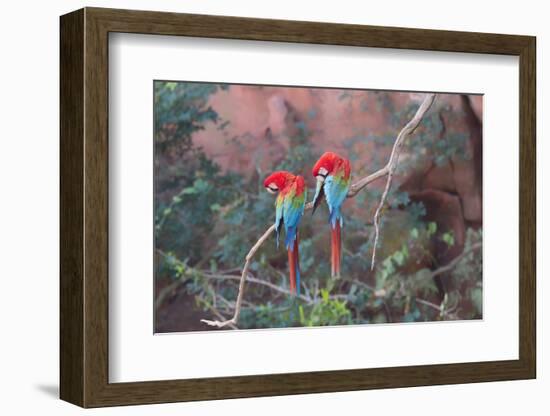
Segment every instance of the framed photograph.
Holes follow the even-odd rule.
[[[523,379],[536,377],[535,288],[535,37],[91,8],[61,16],[61,214],[60,397],[74,404],[92,407]]]

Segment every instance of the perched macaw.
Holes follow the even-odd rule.
[[[341,207],[346,197],[351,184],[351,170],[350,161],[332,152],[326,152],[320,158],[314,166],[312,171],[313,175],[317,180],[316,190],[313,202],[313,211],[314,213],[324,195],[326,201],[329,209],[329,221],[331,228],[331,274],[333,278],[340,278],[341,248],[341,229],[343,225],[343,218],[341,212]]]
[[[276,208],[276,215],[275,224],[277,247],[279,246],[279,237],[281,228],[284,224],[285,234],[285,244],[288,254],[290,281],[290,290],[292,294],[300,293],[300,277],[299,254],[298,226],[304,211],[306,198],[306,191],[304,178],[301,176],[297,176],[285,171],[278,171],[273,173],[265,179],[264,186],[269,193],[278,194],[275,204]]]

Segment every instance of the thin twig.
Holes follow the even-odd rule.
[[[371,264],[371,270],[374,270],[376,258],[376,253],[379,236],[380,215],[383,207],[384,207],[392,182],[393,176],[395,172],[401,149],[405,141],[420,123],[424,115],[428,111],[435,99],[436,94],[427,94],[415,115],[404,127],[399,134],[393,146],[389,161],[385,168],[387,171],[387,178],[385,188],[378,206],[376,210],[374,218],[375,234]]]
[[[238,328],[234,323],[224,320],[226,319],[215,307],[211,306],[208,306],[209,309],[216,317],[224,322],[227,322],[226,326],[227,326],[232,329],[237,330]]]
[[[423,299],[416,297],[415,296],[415,301],[423,305],[431,308],[438,311],[440,313],[444,312],[443,311],[441,307],[441,306]]]
[[[465,250],[451,261],[447,264],[431,272],[431,278],[447,272],[451,270],[462,260],[468,255],[472,252],[483,247],[481,242],[476,243],[472,244],[469,248]]]
[[[214,321],[203,319],[200,321],[211,326],[215,326],[222,329],[223,327],[237,324],[244,293],[244,288],[250,264],[253,257],[256,252],[263,243],[275,230],[275,226],[273,223],[251,249],[245,259],[245,263],[242,271],[236,303],[234,316],[231,319],[223,321]]]
[[[254,277],[249,274],[246,279],[248,282],[257,284],[265,286],[273,290],[281,293],[287,295],[293,294],[288,290],[284,288],[265,280],[258,279]],[[222,280],[231,280],[240,281],[242,277],[234,275],[205,274],[206,278]],[[309,296],[301,295],[295,295],[299,298],[311,304],[313,301]]]
[[[355,183],[351,185],[346,198],[352,198],[361,190],[367,185],[378,179],[387,175],[389,170],[387,165],[379,170],[361,179]]]
[[[160,290],[155,302],[154,307],[157,311],[164,302],[165,298],[169,296],[177,287],[187,282],[187,279],[178,279],[173,282],[172,282],[167,286]]]

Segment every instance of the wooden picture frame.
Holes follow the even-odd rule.
[[[86,8],[62,16],[60,22],[61,38],[60,62],[61,66],[60,119],[61,141],[60,353],[60,395],[62,399],[83,407],[91,407],[342,391],[536,378],[535,285],[536,220],[535,161],[536,94],[535,85],[535,37],[523,36],[443,31],[245,18],[91,8]],[[515,360],[298,373],[123,383],[109,383],[108,374],[108,100],[108,36],[110,32],[305,43],[490,54],[519,56],[520,176],[519,358]]]

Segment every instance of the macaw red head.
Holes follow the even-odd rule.
[[[340,169],[344,166],[344,174],[349,177],[350,171],[349,162],[345,159],[333,152],[325,152],[318,160],[315,164],[312,170],[312,174],[317,180],[315,196],[313,200],[313,214],[325,195],[324,188],[325,181],[328,175],[334,174],[335,170]]]
[[[285,171],[277,171],[268,176],[264,181],[264,186],[269,193],[275,194],[285,188],[295,177],[294,175],[289,172]]]
[[[332,152],[325,152],[319,159],[314,166],[312,172],[314,177],[323,182],[327,175],[333,172],[334,167],[336,161],[343,159],[336,154]]]

